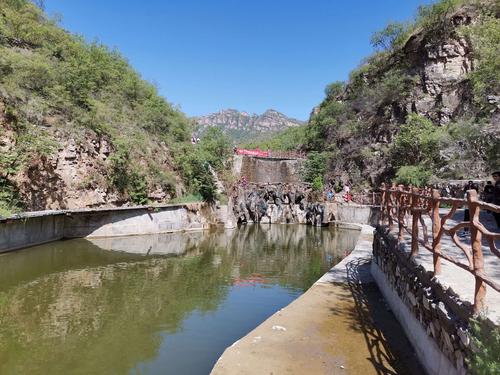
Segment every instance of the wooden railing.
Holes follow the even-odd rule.
[[[393,185],[389,187],[383,184],[381,190],[381,222],[389,225],[391,229],[398,224],[398,239],[402,240],[406,231],[411,237],[411,251],[410,256],[415,257],[419,252],[419,244],[433,254],[433,269],[434,275],[440,275],[442,258],[471,273],[475,279],[475,287],[473,311],[475,315],[483,310],[486,292],[486,284],[500,293],[500,284],[485,274],[482,241],[490,248],[491,253],[500,258],[500,252],[496,245],[496,241],[500,240],[500,233],[494,233],[488,230],[480,221],[480,210],[487,210],[500,213],[500,206],[479,201],[476,190],[468,190],[466,199],[446,198],[440,197],[439,190],[426,188],[422,189]],[[450,236],[454,245],[464,253],[468,264],[461,262],[442,248],[442,240],[444,235]],[[462,207],[469,209],[470,220],[460,222],[450,227],[445,224]],[[466,244],[459,237],[457,232],[467,228],[470,232],[471,245]],[[424,221],[424,215],[429,215],[432,221],[432,233],[428,233],[427,227]],[[448,212],[441,217],[439,210],[444,206],[450,207]],[[418,235],[421,228],[422,236]]]

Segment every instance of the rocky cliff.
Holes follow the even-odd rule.
[[[286,129],[302,125],[306,122],[290,118],[279,112],[271,109],[266,110],[263,114],[258,115],[245,112],[238,111],[234,109],[228,109],[207,115],[194,118],[200,132],[209,127],[213,126],[221,128],[224,132],[237,142],[243,140],[255,139],[265,134],[272,134]]]
[[[443,0],[420,9],[414,24],[391,24],[371,39],[377,51],[355,69],[346,83],[337,82],[327,87],[325,100],[312,111],[307,132],[308,136],[305,147],[311,150],[327,152],[329,156],[329,174],[331,179],[350,180],[358,185],[376,186],[385,180],[397,178],[402,182],[425,183],[451,178],[478,178],[486,176],[491,170],[500,168],[500,119],[498,46],[500,41],[499,5],[493,1]]]
[[[198,193],[198,186],[189,185],[203,174],[203,182],[211,176],[202,157],[197,154],[189,141],[193,124],[180,112],[159,96],[155,87],[141,78],[118,52],[97,43],[88,43],[64,30],[31,1],[27,0],[0,1],[0,215],[6,215],[14,211],[143,204],[149,201],[164,201],[187,190],[194,195]]]

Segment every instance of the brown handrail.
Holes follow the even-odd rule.
[[[480,211],[484,209],[495,212],[500,212],[500,206],[479,201],[476,190],[467,190],[467,199],[441,198],[439,190],[426,188],[420,189],[409,187],[382,184],[381,191],[381,223],[387,224],[391,230],[395,222],[398,223],[398,240],[403,240],[404,232],[408,233],[411,237],[411,257],[418,256],[420,244],[433,254],[433,273],[438,276],[441,272],[441,259],[444,259],[471,273],[475,279],[475,287],[473,313],[477,314],[485,308],[486,284],[500,293],[500,284],[485,274],[484,267],[484,258],[481,244],[483,237],[494,255],[500,258],[500,252],[496,245],[495,241],[500,240],[500,233],[494,233],[488,230],[480,221]],[[457,248],[465,254],[469,264],[465,265],[454,257],[444,252],[441,246],[443,235],[448,235]],[[470,214],[470,220],[458,223],[452,227],[446,226],[446,222],[453,216],[460,207],[468,207]],[[470,246],[460,240],[456,232],[463,228],[470,228],[471,242]],[[430,245],[428,239],[427,228],[421,215],[428,214],[432,221],[432,244]],[[440,217],[439,210],[443,204],[451,205],[450,212]],[[413,218],[409,226],[405,221],[409,214]],[[423,238],[419,238],[419,225],[422,229]]]

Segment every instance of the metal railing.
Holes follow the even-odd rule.
[[[473,313],[477,314],[484,309],[486,290],[486,284],[500,293],[500,284],[485,274],[482,241],[484,240],[491,253],[500,258],[500,252],[495,242],[500,240],[500,234],[489,231],[480,221],[480,211],[485,210],[500,213],[500,206],[479,201],[477,193],[474,189],[467,192],[467,199],[445,198],[440,196],[439,190],[426,188],[425,189],[407,188],[401,185],[388,187],[382,183],[381,194],[381,222],[388,224],[391,229],[398,223],[398,240],[402,240],[406,231],[411,237],[411,251],[410,256],[415,257],[419,252],[419,244],[433,254],[433,273],[438,276],[441,272],[441,259],[444,259],[471,273],[475,279],[475,285]],[[461,262],[455,257],[449,254],[442,247],[442,240],[444,235],[450,236],[454,245],[464,253],[468,264]],[[459,222],[452,226],[447,226],[447,221],[462,207],[469,210],[470,220]],[[470,245],[460,240],[457,232],[466,228],[470,229]],[[423,215],[429,215],[432,222],[432,233],[428,233],[428,229],[424,221]],[[448,212],[441,216],[440,209],[444,206],[450,207]],[[419,236],[420,227],[422,231],[422,237]]]

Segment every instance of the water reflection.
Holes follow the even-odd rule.
[[[35,373],[66,374],[108,374],[138,373],[206,374],[226,347],[304,291],[354,245],[357,233],[302,226],[250,226],[227,232],[173,234],[112,239],[63,241],[0,256],[0,374]]]

